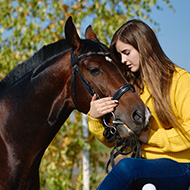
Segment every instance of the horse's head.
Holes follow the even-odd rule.
[[[113,98],[119,100],[119,104],[115,111],[112,115],[114,118],[115,125],[117,125],[117,129],[121,137],[124,138],[130,136],[139,135],[147,126],[149,118],[149,112],[137,93],[135,91],[132,85],[128,84],[128,83],[121,72],[118,68],[112,61],[109,55],[109,49],[103,44],[99,41],[96,35],[89,26],[86,30],[86,39],[80,39],[80,38],[72,21],[71,16],[67,21],[65,27],[65,35],[67,40],[71,47],[71,60],[73,68],[71,80],[72,86],[73,103],[77,109],[85,113],[87,113],[89,109],[91,98],[94,93],[98,94],[100,97],[113,96]],[[113,117],[111,117],[109,120],[104,122],[110,126],[109,122],[113,121]]]

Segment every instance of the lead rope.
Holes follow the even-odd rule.
[[[115,165],[115,161],[114,160],[117,156],[121,154],[122,155],[126,155],[130,154],[135,151],[136,152],[132,154],[132,157],[139,158],[141,158],[141,145],[140,141],[136,140],[135,141],[135,146],[134,144],[130,151],[126,152],[124,152],[127,148],[131,146],[131,143],[129,142],[125,143],[119,150],[119,146],[120,148],[122,141],[121,143],[121,139],[118,133],[115,136],[116,142],[115,146],[110,153],[110,158],[107,163],[106,168],[106,173],[109,173],[109,166],[111,162],[111,165],[112,169]]]
[[[109,126],[106,122],[106,114],[103,118],[103,124],[105,128],[105,129],[103,133],[108,142],[114,142],[112,141],[116,140],[116,142],[115,146],[110,153],[110,158],[107,163],[106,170],[107,174],[109,171],[108,169],[110,164],[111,162],[112,169],[115,165],[115,161],[114,160],[119,154],[123,155],[127,155],[130,154],[135,151],[134,157],[139,158],[141,157],[141,146],[140,141],[136,140],[134,145],[132,145],[130,141],[122,140],[116,128],[117,125],[121,125],[124,123],[121,121],[117,120],[113,112],[111,112],[112,116],[114,117],[114,121],[112,121],[113,126]],[[129,90],[130,90],[135,93],[135,89],[133,85],[129,84],[125,84],[113,95],[112,99],[115,100],[119,100],[122,95]],[[131,150],[127,152],[123,152],[128,148],[130,147],[132,146]],[[120,149],[118,148],[121,146],[122,146]],[[114,131],[112,130],[115,129]]]

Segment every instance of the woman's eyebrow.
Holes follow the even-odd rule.
[[[123,49],[121,52],[123,53],[127,51],[131,51],[128,49]]]

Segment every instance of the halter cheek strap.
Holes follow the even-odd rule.
[[[72,48],[71,50],[71,58],[72,68],[71,83],[72,93],[73,101],[75,105],[76,109],[80,111],[77,105],[76,97],[76,93],[75,88],[76,90],[75,81],[76,78],[75,75],[77,73],[81,81],[91,96],[94,96],[92,95],[97,94],[97,98],[99,99],[100,97],[94,90],[93,88],[85,78],[80,71],[78,66],[77,63],[81,60],[87,57],[92,56],[106,56],[110,54],[107,52],[90,52],[78,55],[79,56],[74,57],[74,53]]]
[[[73,99],[76,109],[80,111],[77,105],[76,97],[75,84],[75,73],[77,73],[80,79],[87,90],[90,94],[92,97],[95,93],[95,92],[91,85],[89,83],[83,76],[78,67],[78,65],[75,65],[72,70],[71,81],[72,95]],[[99,95],[98,96],[99,98]]]

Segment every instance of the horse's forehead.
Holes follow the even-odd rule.
[[[84,60],[79,64],[84,66],[83,69],[88,70],[89,70],[94,67],[95,68],[102,70],[103,72],[116,73],[118,72],[117,67],[109,56],[91,56],[93,57],[89,57]],[[81,68],[82,70],[82,67]]]
[[[113,63],[110,57],[106,55],[105,56],[103,55],[93,55],[95,56],[90,56],[85,58],[84,63],[88,65],[90,64],[91,65],[95,64],[96,65],[109,65]]]
[[[84,40],[83,41],[82,49],[85,51],[107,51],[109,50],[107,46],[97,41],[93,40],[86,39]]]

